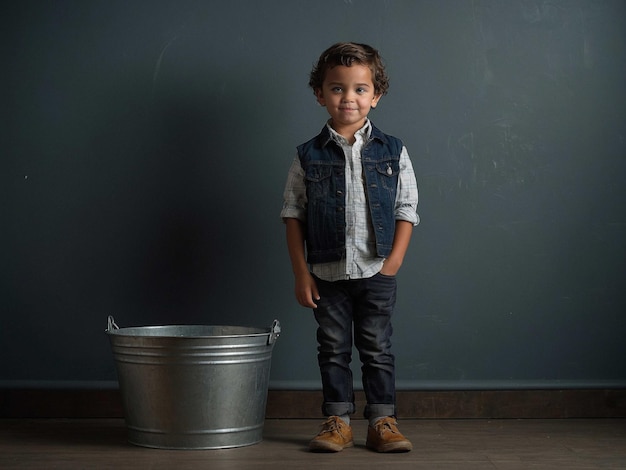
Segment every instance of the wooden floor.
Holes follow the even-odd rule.
[[[123,419],[2,419],[0,423],[0,469],[97,469],[101,468],[130,469],[262,469],[286,470],[311,468],[348,469],[388,468],[435,469],[626,469],[626,419],[546,420],[401,420],[400,429],[413,443],[415,451],[405,454],[377,454],[364,448],[367,423],[363,420],[352,420],[356,446],[337,454],[314,454],[307,451],[307,442],[317,431],[321,421],[306,419],[268,419],[265,424],[263,441],[259,444],[233,449],[190,451],[150,449],[127,444]]]

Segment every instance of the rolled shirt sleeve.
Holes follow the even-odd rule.
[[[420,220],[417,212],[418,198],[418,189],[416,179],[411,161],[408,154],[406,147],[402,147],[399,164],[400,168],[395,207],[395,219],[407,221],[414,225],[418,225]]]
[[[305,183],[304,178],[304,172],[302,168],[298,157],[296,156],[293,161],[288,173],[285,187],[283,195],[284,199],[283,205],[280,216],[283,220],[287,218],[294,218],[306,223],[307,216],[306,213],[307,200]]]

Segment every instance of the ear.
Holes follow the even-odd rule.
[[[371,106],[372,108],[376,108],[380,99],[381,99],[382,95],[378,94],[379,95],[375,95],[372,101]]]
[[[315,89],[315,94],[317,101],[320,105],[321,106],[325,106],[325,100],[323,96],[323,93],[321,88],[317,88],[319,89]]]

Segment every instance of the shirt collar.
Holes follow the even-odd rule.
[[[369,119],[367,117],[364,126],[355,133],[355,137],[360,136],[363,142],[367,141],[369,139],[372,129],[372,127]],[[344,137],[337,133],[331,126],[329,120],[326,125],[331,137],[335,142],[341,145],[346,145],[347,141]]]

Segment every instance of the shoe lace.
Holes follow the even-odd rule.
[[[382,435],[388,432],[395,433],[393,434],[398,433],[397,429],[395,426],[395,422],[394,422],[390,420],[385,420],[377,426],[377,431],[378,431],[380,435]]]
[[[319,434],[336,432],[343,437],[343,433],[341,432],[341,428],[338,422],[339,418],[331,417],[326,421],[322,424],[322,428]]]

